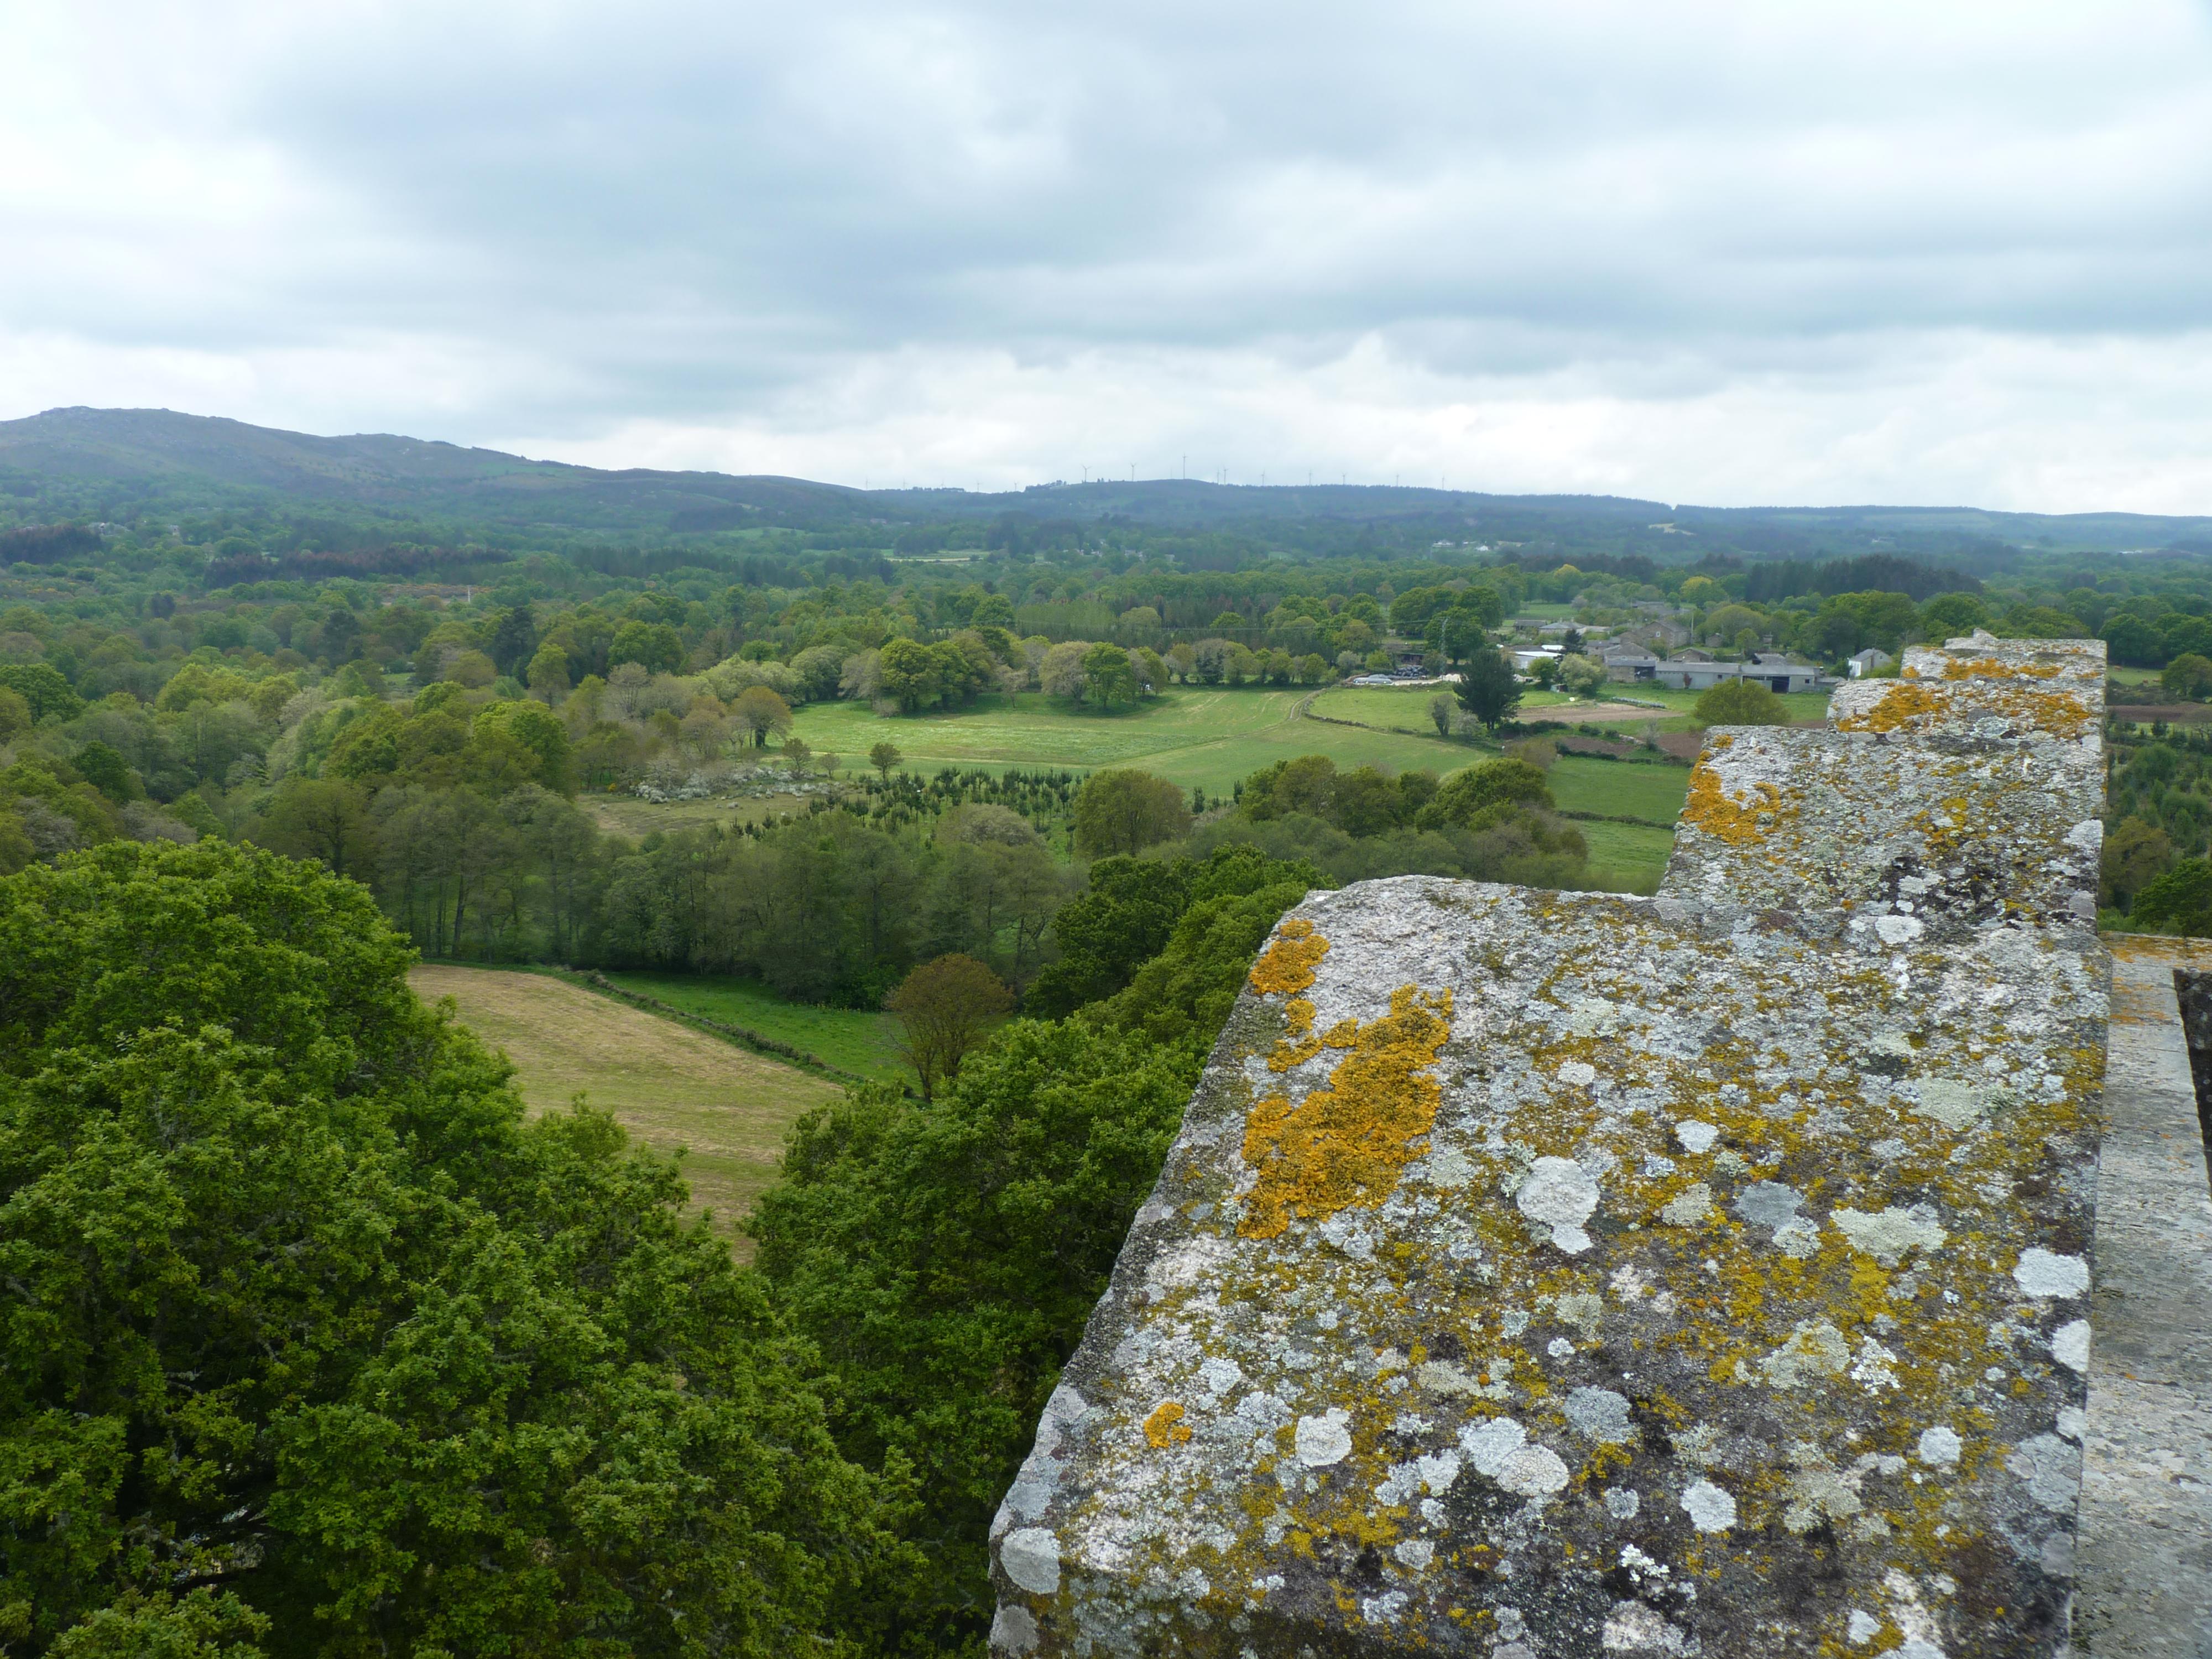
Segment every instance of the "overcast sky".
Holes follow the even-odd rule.
[[[869,483],[1006,486],[1097,471],[1613,492],[1701,503],[1951,501],[2046,510],[2212,511],[2212,0],[1994,0],[1344,3],[0,3],[0,417],[62,404],[157,405],[319,432],[389,430],[608,465],[699,466]]]

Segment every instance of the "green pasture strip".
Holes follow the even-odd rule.
[[[1686,797],[1689,769],[1662,763],[1610,760],[1563,753],[1547,775],[1554,799],[1564,810],[1632,817],[1671,830]]]
[[[1578,819],[1574,825],[1589,844],[1590,872],[1592,879],[1615,890],[1650,894],[1656,890],[1673,847],[1673,831],[1644,826]]]
[[[1436,729],[1428,710],[1437,694],[1449,695],[1449,688],[1431,686],[1416,688],[1339,687],[1324,690],[1316,696],[1311,706],[1312,714],[1323,719],[1349,720],[1378,728],[1434,737]]]
[[[908,1080],[898,1054],[896,1023],[888,1014],[787,1001],[755,981],[724,975],[697,975],[623,971],[604,975],[620,988],[656,999],[684,1012],[742,1027],[814,1055],[832,1068],[875,1080],[899,1083]]]

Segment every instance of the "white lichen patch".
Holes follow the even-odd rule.
[[[1738,1511],[1735,1501],[1727,1491],[1709,1480],[1700,1480],[1691,1484],[1683,1492],[1680,1505],[1698,1531],[1705,1534],[1723,1534],[1737,1524]]]
[[[1660,1218],[1671,1225],[1680,1227],[1696,1227],[1708,1220],[1713,1215],[1712,1190],[1707,1182],[1697,1182],[1686,1185],[1660,1209]]]
[[[1548,1156],[1538,1158],[1516,1194],[1516,1206],[1528,1219],[1547,1227],[1553,1244],[1572,1255],[1590,1249],[1590,1240],[1581,1226],[1596,1209],[1600,1194],[1596,1182],[1574,1160]]]
[[[1932,1251],[1940,1249],[1948,1236],[1929,1206],[1920,1205],[1908,1209],[1892,1206],[1877,1213],[1866,1213],[1847,1207],[1834,1212],[1830,1220],[1848,1237],[1853,1248],[1871,1257],[1885,1267],[1894,1267],[1913,1249]]]
[[[1921,1462],[1935,1467],[1947,1468],[1956,1468],[1963,1446],[1960,1437],[1950,1426],[1939,1425],[1923,1431],[1917,1443],[1917,1454]]]
[[[1352,1443],[1347,1425],[1348,1414],[1340,1408],[1332,1408],[1322,1414],[1298,1418],[1293,1440],[1298,1461],[1311,1469],[1328,1467],[1340,1462],[1352,1452]]]
[[[2069,1299],[2087,1294],[2090,1275],[2087,1261],[2079,1255],[2059,1255],[2033,1246],[2022,1253],[2011,1274],[2022,1294],[2034,1298]]]
[[[1718,1138],[1720,1133],[1717,1126],[1697,1119],[1686,1119],[1674,1125],[1674,1136],[1685,1150],[1693,1154],[1702,1154],[1709,1151]]]

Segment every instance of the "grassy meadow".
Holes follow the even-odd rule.
[[[797,1048],[839,1069],[885,1082],[910,1082],[912,1075],[899,1055],[897,1023],[887,1013],[789,1002],[756,981],[726,976],[614,971],[605,976],[623,989],[654,997],[686,1012],[740,1025]]]
[[[817,752],[831,751],[861,767],[872,744],[887,740],[900,749],[905,769],[928,773],[946,766],[1089,770],[1124,766],[1142,768],[1182,785],[1225,793],[1237,781],[1275,760],[1310,752],[1331,752],[1325,725],[1302,718],[1297,707],[1310,694],[1301,690],[1176,689],[1145,703],[1108,714],[1074,709],[1041,693],[987,696],[958,710],[883,715],[857,702],[811,704],[797,711],[795,732]],[[1336,739],[1340,761],[1358,745],[1359,760],[1384,759],[1399,767],[1434,763],[1376,754],[1359,733]]]
[[[543,974],[422,963],[410,972],[410,984],[427,1002],[451,996],[463,1024],[513,1062],[521,1097],[532,1114],[564,1109],[576,1093],[614,1115],[640,1144],[663,1153],[688,1148],[683,1166],[695,1209],[712,1210],[717,1228],[730,1233],[757,1194],[775,1179],[784,1133],[799,1115],[837,1094],[838,1084]]]
[[[946,766],[1087,770],[1122,766],[1143,768],[1182,785],[1225,795],[1237,781],[1273,762],[1311,753],[1328,754],[1343,768],[1373,763],[1395,769],[1455,770],[1492,751],[1467,742],[1439,738],[1425,714],[1436,689],[1342,688],[1325,690],[1177,689],[1140,706],[1108,714],[1075,710],[1040,693],[987,696],[961,711],[882,715],[853,702],[810,705],[798,711],[794,730],[816,750],[835,752],[850,766],[863,765],[870,745],[885,740],[899,748],[904,769],[928,773]],[[1583,810],[1645,815],[1656,793],[1646,785],[1624,781],[1621,790],[1644,805],[1612,805],[1581,798],[1564,804]],[[1577,795],[1607,794],[1610,788],[1594,778]],[[1680,805],[1680,790],[1658,815],[1670,821]],[[1309,719],[1302,709],[1310,698],[1313,712],[1332,719]]]

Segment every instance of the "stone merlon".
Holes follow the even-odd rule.
[[[1900,678],[1842,687],[1827,730],[1717,729],[1697,765],[1666,881],[1651,899],[1406,877],[1307,896],[1263,950],[993,1531],[999,1651],[1041,1655],[1779,1655],[2031,1656],[2065,1651],[2080,1504],[2111,962],[2094,930],[2104,662],[2101,644],[1975,639],[1907,652]]]

